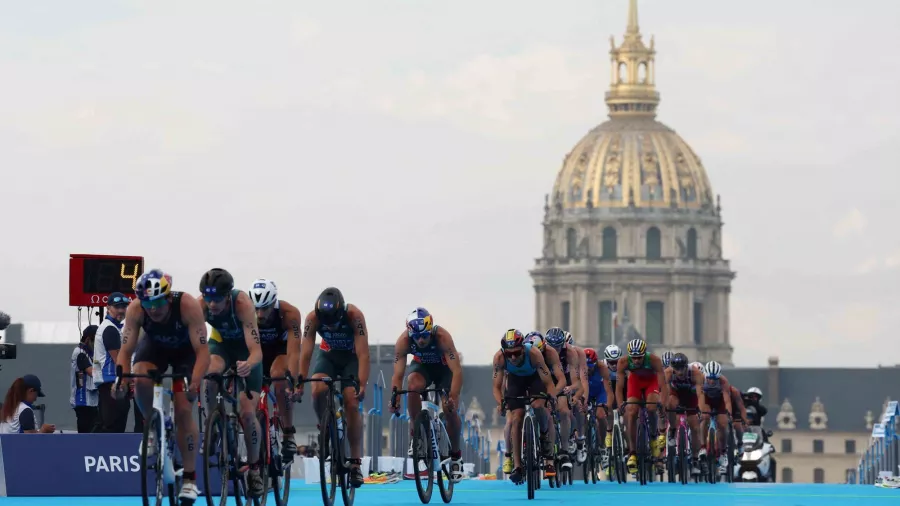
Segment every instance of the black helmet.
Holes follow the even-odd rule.
[[[683,353],[677,353],[671,358],[670,364],[673,369],[681,370],[688,366],[688,360],[687,356]]]
[[[201,279],[199,287],[202,295],[221,296],[228,296],[234,288],[234,280],[231,274],[226,270],[219,268],[213,268],[205,273]]]
[[[317,299],[315,307],[315,312],[318,322],[327,325],[335,325],[346,315],[346,307],[343,295],[338,288],[330,287],[324,290]]]

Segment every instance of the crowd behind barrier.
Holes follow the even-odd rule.
[[[897,401],[890,400],[880,422],[873,425],[872,438],[869,446],[862,455],[855,473],[848,473],[848,483],[854,484],[874,484],[878,482],[884,477],[900,476],[900,435],[898,431],[900,427],[900,406]]]

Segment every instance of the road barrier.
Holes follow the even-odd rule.
[[[882,477],[900,476],[900,435],[898,431],[900,427],[900,406],[897,401],[890,401],[887,406],[880,422],[873,425],[870,445],[863,453],[855,473],[848,473],[848,483],[865,484],[873,484],[880,481]]]

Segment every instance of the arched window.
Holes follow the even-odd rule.
[[[793,483],[793,471],[790,467],[786,467],[782,469],[782,473],[781,482],[784,483]]]
[[[688,230],[687,237],[687,257],[690,259],[697,259],[697,234],[696,229],[692,228]]]
[[[820,468],[815,468],[814,471],[814,478],[813,476],[814,483],[820,484],[825,483],[825,474],[824,469]]]
[[[622,62],[618,64],[618,82],[622,83],[629,82],[628,69],[626,63]]]
[[[652,227],[647,230],[646,239],[646,258],[649,260],[657,260],[661,258],[661,235],[660,230],[656,227]]]
[[[566,235],[566,245],[567,257],[572,258],[576,257],[577,243],[577,234],[575,228],[568,228]]]
[[[617,233],[614,227],[607,227],[603,230],[602,249],[602,258],[607,259],[613,259],[617,258]]]
[[[642,84],[646,84],[648,80],[648,70],[647,63],[641,62],[638,67],[638,83]]]

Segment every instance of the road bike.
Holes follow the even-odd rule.
[[[680,483],[685,485],[692,479],[692,465],[693,459],[692,434],[690,426],[687,420],[688,414],[696,415],[700,411],[695,408],[686,408],[679,406],[669,412],[677,414],[678,420],[676,432],[675,453],[667,452],[667,459],[668,481],[675,484],[677,475]]]
[[[649,402],[643,399],[642,401],[622,402],[622,409],[628,405],[639,405],[638,420],[636,426],[637,427],[635,455],[637,456],[638,465],[636,477],[641,485],[645,485],[649,482],[654,481],[656,459],[652,455],[650,444],[651,440],[657,436],[654,434],[650,434],[649,413],[647,407],[649,405],[658,405],[658,402]],[[642,398],[644,398],[644,392],[642,392]]]
[[[350,476],[351,468],[349,460],[350,451],[345,418],[343,408],[343,389],[353,387],[358,394],[359,384],[353,377],[343,378],[339,376],[333,379],[329,377],[301,379],[300,383],[322,382],[327,386],[326,406],[321,416],[319,424],[319,458],[320,482],[324,506],[333,506],[336,494],[336,489],[339,483],[344,506],[352,506],[355,498],[355,489],[350,483]],[[342,388],[337,388],[338,383]]]
[[[282,457],[281,444],[284,438],[284,434],[279,410],[275,392],[269,388],[273,382],[287,381],[289,385],[293,385],[293,381],[288,373],[282,378],[276,378],[264,377],[257,412],[258,421],[263,434],[263,439],[261,443],[261,460],[261,464],[266,468],[270,482],[266,485],[271,487],[276,506],[287,506],[290,490],[290,479],[292,459],[289,461]],[[261,497],[260,506],[267,504],[268,492]],[[290,400],[288,400],[288,409],[290,409]],[[272,414],[268,413],[272,405]]]
[[[608,477],[610,482],[614,479],[621,484],[627,482],[628,476],[626,462],[627,464],[627,449],[624,436],[624,430],[621,424],[621,416],[619,410],[617,409],[611,412],[613,419],[612,442],[612,455],[609,460],[609,472]]]
[[[539,424],[531,402],[538,400],[550,400],[549,394],[544,393],[524,396],[505,396],[502,406],[502,416],[505,416],[508,400],[520,400],[525,402],[525,413],[523,418],[521,459],[524,467],[523,476],[527,486],[527,499],[534,500],[535,490],[540,488],[540,484],[544,458],[539,447],[540,435]]]
[[[555,438],[555,442],[553,447],[554,459],[555,475],[548,476],[548,482],[551,488],[556,487],[560,487],[566,484],[572,485],[573,465],[573,456],[568,453],[568,447],[569,435],[563,437],[561,430],[560,414],[557,408],[551,410],[554,428]],[[570,410],[573,403],[571,401],[571,395],[564,392],[559,392],[556,396],[557,399],[564,397],[569,401]],[[562,460],[563,455],[567,457],[569,466],[565,467]]]
[[[239,381],[244,383],[243,393],[250,397],[249,383],[232,371],[223,374],[219,373],[206,374],[205,379],[214,383],[218,387],[215,399],[208,408],[207,422],[203,443],[204,467],[203,471],[206,500],[208,506],[214,506],[214,496],[218,494],[220,506],[226,506],[229,494],[229,481],[233,489],[233,497],[237,506],[241,506],[246,501],[258,506],[262,498],[250,496],[246,480],[247,465],[243,461],[240,452],[240,440],[242,429],[240,419],[237,389]],[[218,469],[220,476],[220,489],[217,493],[212,490],[214,479],[213,469]],[[260,465],[260,472],[264,483],[266,483],[267,469]],[[261,453],[267,450],[261,445]]]
[[[421,390],[392,390],[391,406],[396,406],[398,395],[409,394],[418,394],[422,399],[422,408],[415,420],[413,434],[413,467],[418,495],[422,504],[428,504],[432,496],[434,482],[436,478],[443,503],[450,503],[453,495],[454,483],[451,471],[452,463],[450,456],[450,440],[441,413],[440,406],[428,399],[428,394],[434,394],[445,400],[447,396],[446,389],[434,387]],[[424,470],[426,476],[422,476]]]
[[[732,425],[733,421],[730,413],[726,412],[722,413],[714,409],[710,411],[701,411],[701,414],[710,416],[709,427],[707,433],[707,442],[706,469],[705,477],[708,483],[713,484],[718,483],[720,474],[718,462],[720,457],[717,436],[717,416],[720,414],[727,414],[728,422],[724,429],[726,440],[726,469],[724,473],[726,483],[733,483],[734,465],[735,442]]]
[[[602,468],[602,461],[605,450],[601,447],[601,443],[606,434],[600,435],[597,432],[596,410],[600,408],[604,409],[608,414],[608,410],[606,404],[597,404],[592,400],[587,403],[585,418],[585,443],[587,451],[587,457],[583,464],[584,483],[588,483],[590,478],[591,483],[594,484],[598,481],[598,475]]]
[[[149,473],[151,469],[155,472],[155,505],[160,506],[167,495],[170,506],[179,506],[177,496],[182,488],[183,472],[180,454],[177,447],[174,423],[174,388],[168,389],[163,386],[163,379],[169,379],[182,382],[183,392],[187,392],[187,383],[183,374],[164,374],[154,369],[145,374],[123,374],[122,367],[117,365],[117,380],[113,390],[118,393],[120,380],[124,378],[147,378],[153,382],[153,399],[151,411],[145,418],[143,436],[140,448],[141,464],[140,468],[143,505],[150,506]],[[168,411],[164,406],[164,395],[169,397]]]

